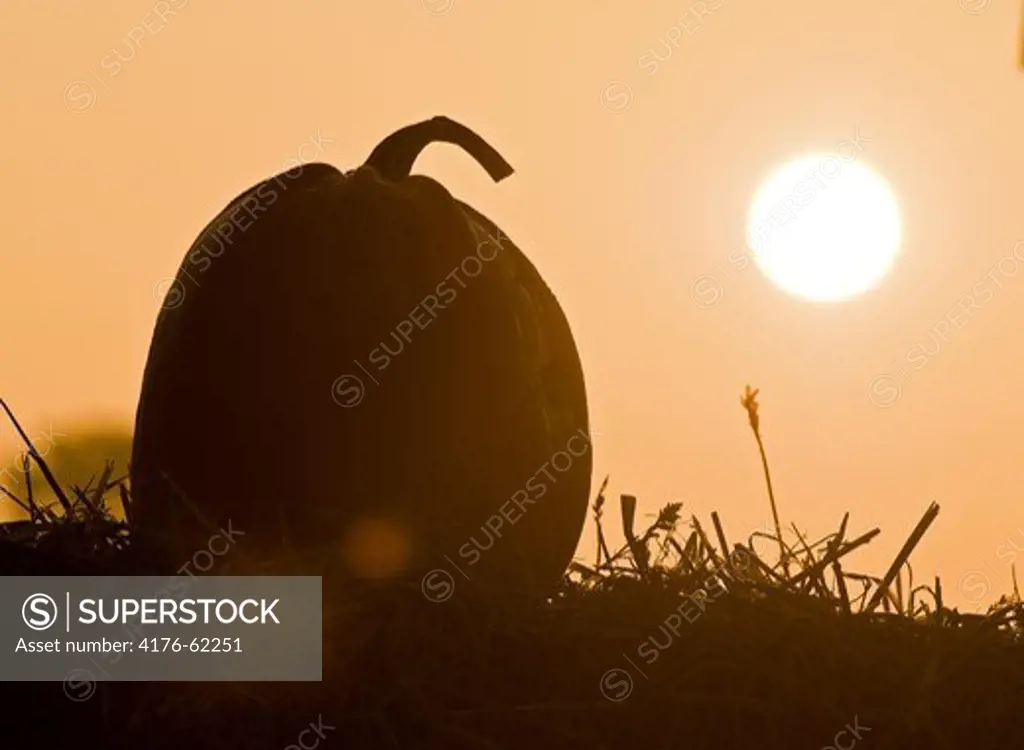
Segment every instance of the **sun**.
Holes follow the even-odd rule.
[[[830,302],[848,299],[874,287],[891,269],[899,252],[901,240],[901,223],[896,198],[886,181],[862,163],[829,156],[809,156],[794,160],[774,172],[757,191],[748,214],[747,239],[749,249],[757,264],[769,279],[782,289],[799,298],[811,301]]]

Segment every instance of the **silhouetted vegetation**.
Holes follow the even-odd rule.
[[[836,532],[816,540],[759,532],[746,539],[732,538],[716,512],[705,525],[675,502],[664,507],[648,528],[635,529],[636,498],[624,494],[618,503],[626,543],[616,550],[607,545],[607,478],[591,507],[598,529],[597,551],[591,564],[574,563],[559,588],[530,603],[497,599],[460,582],[443,601],[427,601],[419,589],[377,582],[344,586],[325,568],[324,682],[300,684],[166,684],[104,683],[88,702],[72,704],[55,684],[4,686],[13,725],[55,727],[67,742],[131,748],[287,747],[312,723],[323,732],[319,747],[374,748],[661,748],[817,748],[830,746],[838,732],[866,748],[1007,748],[1024,746],[1020,709],[1024,701],[1024,605],[1016,592],[1003,598],[984,615],[964,615],[944,605],[940,580],[915,583],[908,557],[939,511],[931,505],[888,570],[880,578],[844,569],[844,556],[873,539],[880,531],[853,532],[847,513]],[[32,511],[36,521],[0,531],[0,564],[5,575],[33,573],[157,572],[162,563],[133,544],[129,525],[109,518],[105,496],[129,498],[127,490],[104,469],[92,487],[64,493],[72,511],[54,517]],[[756,391],[747,390],[742,400],[761,449]],[[250,563],[233,560],[216,573],[251,571]],[[759,537],[765,550],[778,548],[777,559],[756,551]]]
[[[113,479],[121,480],[126,476],[131,452],[132,436],[127,426],[110,423],[89,425],[73,428],[66,434],[54,431],[44,436],[49,444],[35,447],[64,488],[88,488],[95,485],[98,475],[108,461],[113,463]],[[55,493],[33,461],[27,461],[29,472],[25,472],[27,452],[21,451],[0,461],[0,485],[19,495],[28,495],[30,491],[39,513],[53,512],[59,514],[63,513],[63,509]],[[29,519],[29,513],[7,495],[0,498],[0,522]],[[120,497],[110,496],[108,500],[111,511],[115,517],[123,519]]]

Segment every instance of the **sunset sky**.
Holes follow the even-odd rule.
[[[853,535],[880,526],[883,534],[853,558],[853,568],[881,574],[932,500],[943,510],[913,557],[917,583],[939,572],[953,603],[987,602],[1009,588],[1009,562],[1024,564],[1024,401],[1015,400],[1024,361],[1024,242],[1024,139],[1024,73],[1017,65],[1020,8],[1016,0],[935,0],[757,3],[742,0],[624,3],[443,0],[387,0],[375,3],[247,0],[110,0],[102,5],[36,0],[0,6],[2,160],[0,278],[1,393],[34,435],[70,431],[90,419],[132,419],[160,296],[199,230],[238,192],[302,159],[355,168],[386,133],[441,113],[474,128],[509,160],[517,174],[497,186],[471,158],[453,148],[433,146],[416,166],[495,220],[531,258],[558,296],[572,324],[586,372],[595,442],[595,486],[609,473],[612,493],[636,493],[646,513],[677,499],[704,521],[716,509],[731,537],[744,537],[770,519],[758,452],[738,400],[746,382],[761,389],[762,427],[781,514],[816,539],[835,529],[847,509]],[[887,179],[901,210],[904,244],[892,272],[874,289],[845,303],[809,303],[782,292],[752,265],[739,269],[747,212],[760,183],[783,162],[812,153],[832,153],[855,138],[863,145],[856,159]],[[2,424],[0,448],[13,447],[12,429]]]

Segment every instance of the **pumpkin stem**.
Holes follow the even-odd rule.
[[[413,164],[425,147],[435,142],[444,142],[458,145],[471,155],[488,173],[496,183],[512,174],[514,170],[494,148],[469,128],[444,116],[436,116],[430,119],[405,127],[393,133],[376,146],[366,162],[366,166],[372,167],[383,177],[391,181],[398,181],[409,176]]]

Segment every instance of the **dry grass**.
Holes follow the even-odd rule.
[[[282,748],[297,742],[299,732],[320,718],[327,727],[322,748],[619,748],[826,748],[847,723],[871,728],[857,744],[873,748],[1024,748],[1024,607],[1017,592],[1005,596],[984,615],[964,615],[943,604],[941,582],[916,583],[908,558],[940,510],[932,504],[882,577],[847,571],[843,559],[880,532],[849,533],[847,513],[836,532],[811,542],[795,528],[787,540],[780,521],[759,426],[757,392],[748,389],[742,400],[762,457],[776,532],[731,540],[716,512],[707,529],[677,503],[665,506],[648,528],[635,529],[636,498],[624,494],[619,502],[625,545],[612,551],[605,528],[607,478],[591,506],[598,529],[593,564],[574,563],[559,590],[530,603],[497,601],[464,586],[443,604],[426,601],[416,584],[351,588],[325,572],[324,683],[307,684],[215,685],[105,683],[88,703],[71,703],[57,685],[4,686],[13,726],[47,726],[69,741],[86,741],[94,747]],[[28,454],[67,505],[60,515],[35,506],[31,495],[16,498],[35,520],[0,528],[0,565],[5,575],[163,573],[156,555],[131,545],[130,494],[107,466],[94,484],[64,493],[29,443]],[[105,497],[120,495],[130,522],[116,522],[106,510]],[[761,559],[754,551],[760,535],[779,547],[776,559]]]

